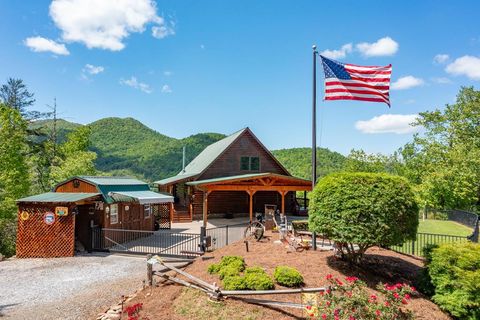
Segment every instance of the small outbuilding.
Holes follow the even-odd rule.
[[[18,204],[18,227],[16,249],[16,254],[18,258],[51,257],[65,257],[74,255],[76,246],[91,250],[92,242],[92,235],[91,230],[96,227],[114,229],[153,231],[157,220],[160,227],[169,228],[173,207],[173,197],[169,195],[151,191],[147,183],[139,180],[127,177],[108,177],[76,176],[57,185],[53,191],[16,200]]]

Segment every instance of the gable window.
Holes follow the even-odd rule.
[[[118,222],[118,204],[111,204],[110,207],[110,224],[117,224]]]
[[[144,217],[145,219],[150,218],[151,214],[151,205],[149,204],[145,205],[144,206]]]
[[[240,162],[240,169],[246,171],[259,171],[260,169],[260,162],[259,157],[241,157]]]

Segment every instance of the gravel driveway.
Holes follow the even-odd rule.
[[[66,258],[44,259],[13,259],[0,262],[0,317],[4,316],[8,319],[95,319],[98,312],[104,307],[108,307],[121,299],[121,295],[130,294],[142,286],[142,282],[146,277],[146,262],[145,257],[93,254]]]

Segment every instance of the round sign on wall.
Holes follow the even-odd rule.
[[[54,213],[50,212],[48,212],[44,214],[44,222],[48,225],[50,225],[54,223],[55,221],[55,217]]]
[[[21,219],[25,221],[29,219],[29,213],[26,211],[22,211],[20,217],[21,215]]]

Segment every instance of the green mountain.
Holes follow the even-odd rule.
[[[272,154],[289,170],[292,175],[310,180],[312,176],[312,170],[311,159],[312,155],[311,148],[292,148],[288,149],[272,150]],[[317,176],[322,177],[333,172],[341,171],[344,166],[346,157],[339,153],[331,151],[325,148],[317,148]]]
[[[225,137],[225,135],[216,133],[200,133],[181,139],[169,137],[149,128],[140,122],[132,118],[105,118],[88,124],[91,129],[91,149],[97,153],[96,167],[99,171],[114,175],[128,175],[151,181],[160,179],[177,174],[181,170],[182,162],[182,148],[186,145],[186,164],[195,157],[207,146]],[[311,148],[291,148],[271,151],[294,176],[306,178],[311,178]],[[319,175],[323,175],[331,172],[340,170],[343,166],[345,157],[338,153],[319,147],[318,151]],[[64,142],[67,134],[81,125],[63,120],[57,120],[58,142]],[[29,128],[46,135],[50,134],[52,127],[52,121],[47,120],[33,122]],[[35,139],[42,139],[40,136]]]

